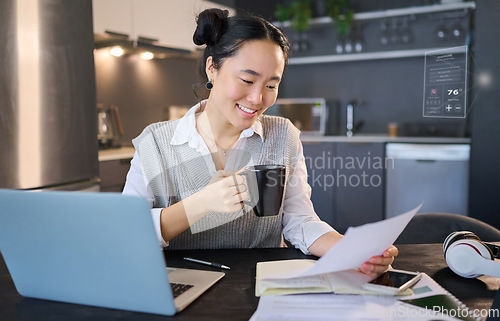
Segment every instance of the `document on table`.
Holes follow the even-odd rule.
[[[459,320],[435,311],[415,306],[399,301],[396,298],[387,296],[369,296],[349,295],[327,294],[301,294],[299,295],[271,296],[264,296],[260,298],[257,309],[250,319],[250,321],[305,321],[309,320],[314,321],[372,321],[403,320],[407,321],[414,320],[440,320],[444,321]]]
[[[267,276],[265,279],[286,279],[311,276],[359,268],[365,262],[371,257],[375,255],[381,255],[385,250],[391,246],[404,229],[408,223],[420,208],[422,204],[412,210],[400,215],[384,220],[355,227],[350,227],[346,232],[343,238],[324,255],[311,267],[303,268]]]
[[[311,276],[286,279],[266,279],[266,276],[274,274],[280,271],[291,271],[303,267],[311,266],[315,264],[316,260],[298,259],[296,260],[287,260],[259,262],[256,269],[256,281],[255,296],[272,295],[279,295],[309,293],[327,293],[346,294],[381,295],[378,292],[366,290],[362,286],[374,278],[355,269]],[[413,293],[411,289],[407,290],[397,294],[401,296],[407,296]]]

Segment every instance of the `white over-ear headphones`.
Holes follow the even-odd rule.
[[[483,275],[487,275],[496,277],[500,277],[500,262],[493,260],[500,257],[500,246],[495,245],[490,243],[482,242],[479,237],[469,231],[458,231],[448,235],[443,244],[445,260],[452,271],[461,276],[467,278],[474,278]]]

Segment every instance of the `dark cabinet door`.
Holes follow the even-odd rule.
[[[308,173],[308,182],[312,189],[311,199],[313,203],[316,212],[321,219],[334,227],[335,219],[335,179],[333,169],[331,165],[331,160],[335,155],[335,143],[329,142],[303,142],[305,160]]]
[[[131,159],[118,159],[114,160],[104,161],[99,162],[101,183],[101,192],[116,192],[121,193],[125,184],[127,174],[130,168],[130,163]]]
[[[334,175],[336,179],[335,208],[336,206],[334,226],[339,232],[344,232],[348,227],[378,221],[383,219],[384,179],[385,157],[384,159],[384,143],[336,143],[336,156],[334,166]]]

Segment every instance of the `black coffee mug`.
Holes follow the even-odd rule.
[[[240,173],[245,179],[249,195],[249,199],[244,203],[251,206],[252,206],[255,214],[260,217],[270,216],[274,216],[279,214],[282,205],[284,192],[286,168],[282,165],[254,165],[256,166],[247,167],[244,172]]]

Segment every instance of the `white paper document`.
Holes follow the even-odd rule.
[[[346,232],[343,238],[334,246],[311,267],[299,269],[283,273],[277,273],[264,279],[278,279],[302,277],[310,276],[359,268],[365,262],[371,257],[375,255],[380,255],[391,246],[423,204],[412,210],[389,219],[367,224],[357,227],[350,227]]]
[[[458,320],[435,311],[414,306],[397,300],[396,298],[388,296],[371,296],[349,295],[327,294],[301,294],[299,295],[271,296],[264,296],[260,298],[258,307],[256,311],[249,320],[252,321],[339,321],[343,320],[348,321],[382,321],[392,320],[396,321],[437,320],[443,321]]]

